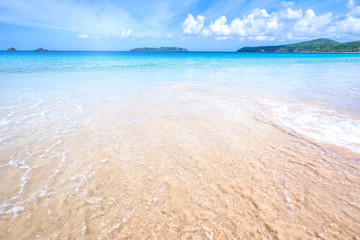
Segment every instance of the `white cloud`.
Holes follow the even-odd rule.
[[[226,40],[230,38],[228,37],[223,36],[219,37],[216,37],[216,40]]]
[[[348,14],[344,17],[337,19],[337,21],[334,21],[332,25],[328,28],[328,32],[334,36],[342,37],[353,36],[359,36],[360,32],[360,6],[356,6],[356,4],[354,0],[350,0],[347,6],[349,10]]]
[[[231,22],[231,26],[230,27],[232,31],[235,35],[244,36],[248,35],[247,34],[246,29],[246,24],[245,22],[240,20],[241,19],[235,19]]]
[[[132,32],[132,29],[127,29],[129,30],[121,30],[120,38],[121,37],[122,38],[126,38],[130,36]]]
[[[83,39],[87,39],[88,37],[88,35],[86,34],[82,34],[78,35],[78,38]]]
[[[317,33],[322,33],[322,31],[332,20],[332,13],[329,13],[318,16],[316,16],[315,12],[311,9],[310,9],[305,12],[305,16],[300,19],[295,25],[292,30],[296,33],[302,35],[307,34],[305,35]]]
[[[243,41],[244,39],[258,41],[271,41],[276,40],[283,41],[287,39],[309,39],[319,37],[333,37],[340,38],[350,36],[358,36],[360,33],[360,6],[356,6],[355,1],[351,0],[348,3],[349,10],[346,16],[333,16],[332,11],[318,16],[312,8],[305,11],[302,9],[293,9],[294,2],[282,2],[286,8],[281,10],[269,13],[266,9],[255,9],[249,14],[241,18],[237,18],[228,23],[226,16],[222,16],[212,22],[208,26],[204,26],[204,21],[205,17],[202,16],[196,20],[190,14],[184,23],[184,33],[195,35],[201,37],[214,37],[218,40],[228,39],[238,37]]]
[[[284,11],[283,11],[280,13],[281,17],[286,19],[293,20],[297,20],[303,17],[303,13],[302,9],[296,10],[290,9],[292,8],[288,8]]]
[[[253,37],[248,37],[249,40],[262,41],[274,41],[275,39],[275,37],[271,36],[257,36]]]
[[[356,17],[360,17],[360,6],[354,6],[356,7],[352,8],[348,15],[351,16]]]
[[[79,34],[78,37],[80,39],[94,39],[92,40],[108,38],[120,39],[124,39],[132,37],[136,37],[135,36],[131,36],[132,30],[132,29],[125,30],[121,29],[120,29],[117,34],[108,33],[100,35],[98,34]]]
[[[166,35],[168,39],[172,39],[173,38],[173,34],[171,33],[167,33]]]
[[[360,18],[356,18],[351,16],[348,16],[347,18],[336,23],[336,25],[329,29],[335,34],[344,34],[342,35],[351,34],[360,34]]]
[[[207,37],[212,35],[212,31],[208,28],[204,28],[201,32],[203,36]]]
[[[295,6],[294,5],[294,1],[284,1],[283,0],[282,5],[287,8]]]
[[[228,25],[226,25],[227,20],[225,16],[222,16],[213,23],[211,23],[209,27],[212,32],[216,35],[228,35],[232,32],[231,31]]]
[[[184,28],[184,33],[199,34],[205,36],[215,35],[218,36],[226,36],[233,35],[244,36],[248,36],[265,35],[271,32],[272,33],[280,28],[280,24],[278,22],[278,18],[276,14],[268,14],[265,9],[255,9],[254,11],[243,19],[235,19],[229,24],[227,24],[227,19],[224,15],[210,23],[208,27],[203,28],[203,22],[204,16],[196,21],[190,14],[183,24]]]
[[[338,21],[329,29],[335,34],[340,34],[345,35],[360,34],[360,6],[356,6],[356,4],[354,0],[349,0],[348,4],[347,6],[350,10],[345,18]]]
[[[197,16],[196,21],[194,18],[190,13],[187,18],[185,20],[183,24],[183,27],[184,33],[191,34],[196,34],[200,33],[202,28],[203,28],[204,24],[205,17],[204,17],[200,15]]]
[[[246,35],[250,35],[254,36],[261,35],[265,35],[269,33],[273,33],[278,30],[280,26],[278,20],[278,16],[275,14],[268,14],[268,12],[264,9],[255,9],[252,13],[242,20],[239,19],[232,24],[233,29],[235,29],[238,31],[242,26],[242,31],[238,32],[238,35],[243,35],[239,33],[245,32]]]
[[[348,5],[349,10],[350,8],[350,13],[349,11],[348,16],[355,17],[360,17],[360,6],[356,6],[355,1],[353,0],[349,0]]]
[[[353,0],[349,0],[348,5],[347,4],[348,8],[353,8],[355,5],[355,1]]]
[[[265,9],[259,10],[261,9],[255,9],[254,11],[243,19],[236,19],[232,21],[231,26],[232,32],[236,35],[242,36],[246,36],[251,35],[251,36],[259,34],[261,32],[267,32],[267,26],[268,24],[276,26],[276,19],[274,23],[270,16]]]

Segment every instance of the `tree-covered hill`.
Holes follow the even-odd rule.
[[[345,43],[339,43],[335,41],[324,38],[319,39],[292,44],[285,45],[271,46],[249,47],[243,47],[236,52],[360,52],[360,41],[357,41]]]

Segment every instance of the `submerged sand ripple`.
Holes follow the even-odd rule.
[[[283,126],[275,121],[265,99],[252,96],[224,95],[213,90],[178,84],[161,84],[156,90],[147,89],[127,98],[98,101],[79,99],[60,99],[28,103],[21,107],[5,109],[1,112],[4,116],[13,111],[1,130],[1,149],[0,175],[2,179],[0,201],[0,239],[145,239],[318,239],[357,239],[360,235],[360,175],[359,154],[342,147],[314,141]]]

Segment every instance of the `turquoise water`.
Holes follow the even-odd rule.
[[[322,132],[331,131],[331,143],[336,139],[346,139],[350,136],[358,141],[360,106],[360,54],[298,54],[276,53],[272,54],[250,53],[224,53],[202,52],[178,53],[144,53],[122,52],[0,52],[0,107],[7,109],[7,105],[13,105],[66,97],[73,100],[90,99],[97,102],[109,99],[126,99],[138,93],[140,89],[156,87],[162,84],[185,84],[200,91],[204,88],[217,92],[222,96],[247,95],[266,97],[265,103],[269,102],[268,97],[277,97],[280,102],[275,103],[277,107],[289,106],[284,102],[296,100],[302,110],[295,113],[289,113],[287,108],[280,111],[278,116],[284,116],[278,121],[298,131],[308,131],[310,121],[312,126],[317,125],[320,129],[311,129]],[[331,118],[316,114],[322,110],[331,111]],[[327,134],[319,134],[318,139],[329,140]],[[169,96],[167,100],[176,101],[177,95]],[[333,127],[323,129],[319,126],[329,126]],[[351,142],[351,145],[357,146],[358,142]],[[296,122],[300,123],[299,127],[294,127]],[[10,120],[6,118],[0,120],[6,122]],[[156,96],[156,90],[151,90]],[[317,110],[310,108],[314,106]]]
[[[218,87],[236,89],[240,92],[290,97],[302,100],[324,103],[356,113],[360,113],[360,54],[285,54],[195,53],[142,53],[118,52],[0,52],[0,89],[2,93],[1,97],[40,97],[51,92],[58,94],[67,94],[73,91],[77,93],[84,92],[91,93],[95,91],[121,91],[140,85],[147,86],[161,82],[181,82],[213,85]]]
[[[273,54],[245,53],[223,53],[201,52],[179,53],[143,53],[121,52],[0,52],[0,105],[7,110],[7,105],[13,105],[41,101],[48,99],[66,98],[79,101],[86,99],[96,102],[118,99],[125,100],[143,90],[149,88],[154,95],[158,94],[151,88],[166,84],[185,84],[201,92],[203,88],[216,92],[225,97],[234,95],[243,96],[248,95],[267,98],[262,103],[269,103],[269,97],[278,97],[277,103],[269,106],[277,109],[281,106],[288,106],[286,101],[296,101],[302,110],[297,112],[288,112],[288,108],[277,111],[279,117],[278,121],[298,132],[309,131],[309,123],[312,131],[329,132],[332,140],[324,133],[319,134],[316,138],[335,143],[339,138],[344,140],[350,137],[357,142],[348,143],[357,147],[359,126],[360,102],[360,54],[297,54],[277,53]],[[176,101],[177,95],[169,95],[167,100]],[[323,110],[332,112],[325,116],[317,114]],[[11,121],[6,117],[1,121],[6,122]],[[333,127],[321,129],[329,125]],[[296,128],[295,122],[299,124]]]

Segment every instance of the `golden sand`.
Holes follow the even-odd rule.
[[[31,110],[24,104],[23,116],[34,116],[20,122],[7,130],[8,134],[0,148],[1,204],[0,239],[358,239],[360,235],[360,155],[343,147],[317,142],[278,125],[271,120],[272,111],[254,96],[223,95],[214,91],[192,90],[179,84],[169,84],[146,90],[128,98],[102,101],[77,100],[46,102]]]

